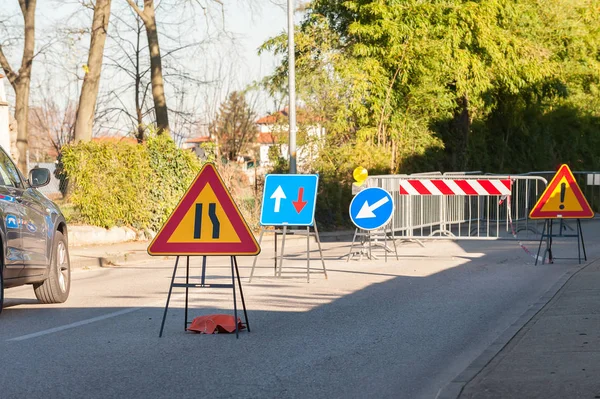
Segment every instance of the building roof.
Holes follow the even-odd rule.
[[[212,140],[210,136],[197,136],[199,137],[192,138],[187,140],[186,143],[200,143],[211,142]]]
[[[258,124],[262,124],[269,125],[273,124],[279,120],[280,115],[283,115],[283,111],[279,111],[279,112],[274,114],[268,115],[258,119],[256,122]]]
[[[260,118],[255,122],[260,125],[271,125],[283,121],[287,120],[289,116],[288,109],[290,108],[286,107],[284,109]],[[319,122],[320,118],[312,114],[307,110],[302,108],[298,108],[296,114],[296,118],[298,123],[314,122]]]
[[[256,142],[260,144],[275,144],[277,141],[275,136],[271,133],[259,133]]]

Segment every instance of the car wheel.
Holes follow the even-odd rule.
[[[62,303],[66,301],[69,295],[70,287],[70,279],[71,275],[69,255],[66,240],[61,232],[57,231],[55,236],[50,268],[48,278],[42,283],[34,284],[34,291],[37,298],[41,303]]]

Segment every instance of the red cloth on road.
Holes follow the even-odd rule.
[[[234,333],[236,328],[234,315],[216,314],[214,315],[207,315],[194,318],[191,324],[186,330],[206,334],[213,334],[216,330],[220,333]],[[238,318],[238,328],[240,331],[246,327],[242,322],[240,318]]]

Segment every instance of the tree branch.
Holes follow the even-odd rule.
[[[14,72],[5,56],[1,44],[0,46],[0,64],[5,72],[9,81],[13,87],[14,87],[19,76]]]
[[[19,0],[19,5],[21,9],[23,16],[27,12],[28,4],[27,5],[28,2],[24,0]]]
[[[39,55],[45,52],[47,49],[52,47],[57,41],[58,40],[51,40],[51,41],[45,44],[34,54],[33,53],[32,59],[34,59]]]
[[[136,3],[133,2],[133,0],[126,0],[127,2],[138,15],[145,23],[147,19],[147,18],[145,14],[144,15],[144,11],[139,8]]]

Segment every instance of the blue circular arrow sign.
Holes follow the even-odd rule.
[[[374,187],[365,189],[359,192],[353,199],[350,205],[349,212],[352,222],[359,228],[365,230],[372,230],[377,229],[387,224],[391,219],[394,209],[393,199],[389,193],[383,189]]]

